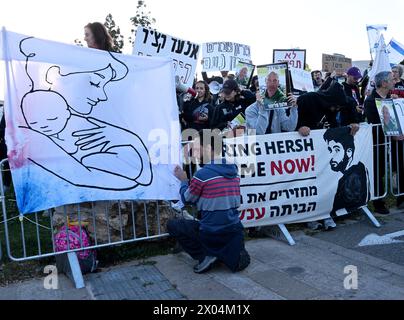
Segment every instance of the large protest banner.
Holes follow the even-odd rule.
[[[288,62],[289,66],[292,67],[300,69],[305,69],[306,59],[306,50],[304,49],[274,49],[273,52],[273,63],[286,62]]]
[[[67,204],[101,200],[136,199],[149,200],[158,199],[165,200],[178,198],[178,181],[172,174],[173,164],[180,163],[180,136],[172,60],[168,58],[150,58],[119,54],[48,41],[2,30],[3,48],[1,58],[6,61],[7,86],[5,102],[6,138],[9,159],[18,208],[22,214]],[[155,94],[155,81],[159,81],[158,94]],[[156,143],[160,140],[159,149]]]
[[[341,75],[347,71],[352,65],[352,59],[344,57],[345,56],[340,55],[336,55],[322,54],[322,71],[327,72],[331,72],[335,71],[337,74]]]
[[[192,87],[197,65],[199,51],[200,47],[199,44],[194,43],[161,33],[155,30],[151,30],[140,26],[137,29],[135,43],[133,49],[133,55],[150,56],[159,56],[170,57],[173,61],[174,65],[175,75],[178,75],[181,82],[188,87]]]
[[[211,42],[209,43],[203,43],[202,48],[202,59],[203,71],[209,72],[210,71],[235,71],[238,61],[246,62],[252,64],[250,46],[231,42]]]
[[[304,138],[297,133],[285,133],[256,136],[244,136],[226,140],[225,150],[228,161],[233,161],[237,164],[241,178],[241,189],[242,201],[240,209],[240,218],[245,227],[291,223],[320,220],[328,217],[333,210],[338,215],[344,215],[348,211],[366,204],[373,192],[373,162],[372,132],[370,124],[361,125],[359,132],[353,138],[348,127],[324,130],[313,130],[308,137]]]

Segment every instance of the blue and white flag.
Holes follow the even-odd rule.
[[[404,60],[404,45],[400,43],[393,38],[392,38],[387,47],[387,51],[389,56],[389,60],[391,65],[399,64],[400,62]]]
[[[372,68],[369,72],[369,82],[367,90],[371,90],[374,86],[374,78],[377,73],[384,71],[391,71],[391,65],[390,67],[389,57],[384,39],[383,35],[381,35],[378,43],[376,47],[375,58]]]
[[[375,59],[375,54],[377,46],[379,39],[383,32],[387,30],[387,25],[383,24],[384,25],[367,25],[366,27],[368,36],[370,52],[372,60]]]
[[[178,199],[178,181],[173,175],[173,167],[180,162],[180,134],[172,60],[168,58],[154,58],[130,56],[43,40],[6,31],[3,27],[2,34],[2,57],[6,63],[7,84],[5,100],[6,138],[9,159],[18,207],[21,213],[28,213],[66,204],[100,200],[136,199],[143,200],[163,200]]]

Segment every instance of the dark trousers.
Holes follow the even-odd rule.
[[[167,222],[167,229],[171,236],[175,237],[185,251],[194,259],[200,262],[207,256],[215,256],[234,272],[239,271],[247,267],[250,262],[250,258],[244,247],[243,228],[240,222],[231,226],[219,233],[212,233],[199,230],[200,224],[197,220],[174,219]]]
[[[168,220],[167,227],[168,231],[170,235],[174,237],[180,244],[184,251],[188,253],[192,258],[201,262],[206,255],[206,253],[201,243],[199,227],[200,226],[199,222],[195,220],[178,219]]]

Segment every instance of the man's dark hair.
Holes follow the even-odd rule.
[[[330,141],[334,141],[337,143],[341,143],[345,151],[351,148],[352,152],[353,153],[355,149],[354,141],[354,137],[350,134],[350,128],[348,127],[345,127],[341,128],[331,128],[326,131],[323,136],[324,140],[328,143]]]

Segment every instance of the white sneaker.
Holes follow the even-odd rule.
[[[323,220],[324,225],[324,229],[326,230],[330,230],[336,228],[336,224],[332,218],[328,218]]]

